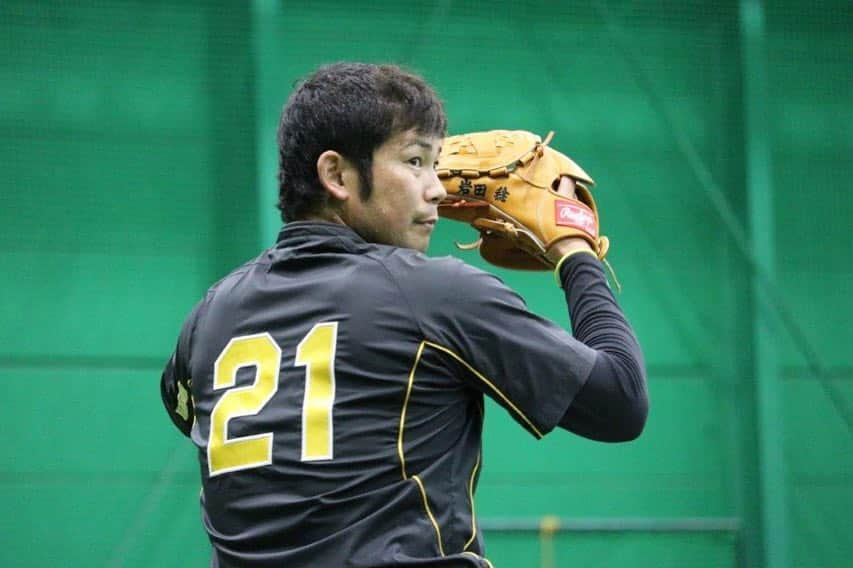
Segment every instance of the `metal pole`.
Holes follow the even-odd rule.
[[[555,533],[638,533],[726,533],[737,534],[741,527],[740,519],[728,517],[650,518],[561,518],[549,516],[541,518],[522,518],[504,517],[483,518],[477,524],[483,532],[539,532],[545,530]]]
[[[758,277],[755,273],[752,280],[753,310],[753,349],[756,392],[757,437],[761,530],[765,565],[780,568],[788,567],[788,546],[786,473],[783,442],[783,413],[781,395],[784,386],[781,381],[773,331],[773,308]],[[775,243],[771,149],[769,137],[769,107],[764,9],[762,0],[740,0],[740,26],[742,39],[745,130],[746,185],[749,209],[750,235],[754,259],[760,271],[773,283],[775,271]]]
[[[278,72],[283,66],[280,60],[285,52],[285,34],[283,28],[284,14],[279,0],[252,0],[252,44],[254,61],[255,85],[256,148],[257,158],[258,236],[261,248],[273,244],[282,221],[275,206],[278,194],[277,173],[278,169],[278,157],[276,137],[278,119],[284,100],[283,83]]]

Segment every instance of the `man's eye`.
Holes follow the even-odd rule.
[[[416,167],[420,167],[422,165],[422,161],[420,157],[414,157],[407,160],[409,161],[407,162]]]

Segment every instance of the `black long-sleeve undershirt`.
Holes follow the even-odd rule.
[[[625,318],[610,289],[600,262],[590,255],[582,253],[568,258],[560,269],[560,279],[563,284],[575,338],[597,351],[597,357],[588,379],[567,410],[560,422],[560,426],[586,438],[610,442],[628,441],[637,438],[644,428],[649,407],[643,355],[632,328]]]

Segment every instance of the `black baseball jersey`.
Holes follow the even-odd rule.
[[[595,364],[596,353],[555,324],[529,312],[521,298],[494,276],[452,258],[429,258],[413,250],[367,243],[347,226],[318,222],[295,222],[284,227],[275,246],[215,284],[187,318],[161,383],[164,402],[174,422],[197,446],[203,484],[203,522],[213,545],[213,566],[361,567],[398,566],[488,566],[475,514],[474,495],[481,466],[481,435],[484,393],[505,408],[522,427],[539,438],[558,425]]]

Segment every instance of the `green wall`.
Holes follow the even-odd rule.
[[[652,407],[645,435],[631,444],[604,445],[557,432],[537,443],[493,404],[487,412],[484,464],[476,510],[486,530],[488,556],[498,567],[844,566],[853,554],[849,531],[853,501],[853,359],[849,327],[853,201],[845,186],[853,174],[853,9],[849,2],[764,1],[761,33],[751,41],[744,31],[742,6],[762,8],[759,2],[567,2],[370,2],[355,10],[349,1],[292,2],[158,1],[89,2],[4,0],[0,5],[0,374],[6,448],[0,455],[0,564],[7,566],[205,566],[210,552],[199,521],[198,476],[194,453],[160,409],[158,379],[184,316],[211,282],[267,244],[276,229],[274,122],[295,80],[321,63],[347,59],[401,62],[426,75],[445,99],[452,133],[497,127],[556,132],[553,145],[576,159],[596,180],[604,233],[611,237],[611,261],[625,289],[619,297],[646,350]],[[567,324],[566,309],[550,275],[514,273],[488,267],[473,253],[456,252],[452,242],[474,240],[470,228],[443,223],[429,254],[453,254],[496,273],[524,295],[532,309]],[[729,519],[743,527],[738,532],[596,531],[589,528],[607,519],[653,526],[672,520]],[[498,530],[501,522],[535,523],[545,515],[556,515],[579,529],[552,535]],[[755,281],[744,247],[775,259],[773,282]],[[756,154],[755,139],[766,141],[768,152]],[[747,209],[765,196],[770,207]]]

